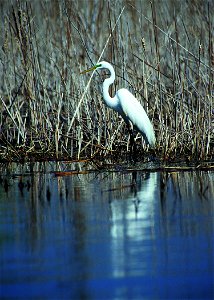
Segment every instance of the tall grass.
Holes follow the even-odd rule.
[[[201,160],[213,158],[214,131],[213,110],[213,4],[208,1],[115,1],[49,1],[36,0],[32,1],[2,1],[0,35],[1,42],[0,61],[0,158],[5,160],[68,158],[74,159],[111,156],[116,159],[124,157],[129,150],[129,136],[124,121],[114,112],[104,106],[100,86],[107,72],[95,73],[90,83],[86,89],[90,75],[80,75],[80,71],[96,63],[103,50],[102,60],[110,61],[116,70],[116,80],[110,91],[112,95],[121,87],[126,87],[140,100],[154,125],[157,139],[157,143],[154,155],[166,160],[180,158],[188,160]],[[149,151],[138,133],[136,139],[138,160]]]

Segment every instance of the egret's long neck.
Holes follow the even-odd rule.
[[[103,95],[106,105],[110,107],[111,108],[116,108],[118,104],[118,100],[116,96],[115,96],[112,98],[109,94],[109,86],[114,82],[115,78],[115,73],[113,68],[110,64],[108,67],[108,68],[110,72],[110,77],[104,80],[103,87]]]

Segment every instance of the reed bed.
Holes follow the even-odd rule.
[[[113,1],[77,1],[59,0],[49,1],[36,0],[32,1],[1,1],[0,12],[1,16],[0,37],[2,46],[0,50],[0,160],[32,160],[98,158],[110,157],[116,160],[122,160],[127,157],[130,148],[128,131],[122,119],[113,111],[104,105],[100,88],[103,80],[108,74],[104,71],[95,74],[89,83],[90,74],[80,75],[80,72],[96,63],[102,53],[101,59],[111,62],[116,72],[116,80],[109,92],[113,95],[120,87],[126,87],[139,99],[154,125],[157,139],[156,149],[152,150],[146,147],[140,134],[136,135],[137,160],[142,160],[146,157],[157,157],[163,160],[173,160],[183,158],[188,161],[213,159],[214,149],[213,72],[214,62],[213,39],[213,3],[209,1],[129,1],[125,0]]]

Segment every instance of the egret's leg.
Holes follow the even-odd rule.
[[[129,157],[129,161],[134,161],[135,163],[136,159],[136,146],[134,138],[134,132],[132,123],[128,121],[125,121],[129,132],[130,140],[130,148]]]
[[[135,143],[133,130],[129,128],[130,140],[130,160],[132,161],[136,161],[136,143]]]

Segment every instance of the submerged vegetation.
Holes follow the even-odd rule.
[[[101,81],[109,74],[101,73],[95,75],[88,85],[89,75],[80,75],[81,71],[96,63],[102,53],[101,59],[111,62],[115,69],[117,77],[111,91],[112,96],[120,87],[126,87],[140,100],[155,128],[157,143],[155,150],[151,152],[144,144],[140,134],[136,138],[138,159],[142,159],[147,153],[165,160],[172,160],[183,156],[187,161],[213,159],[214,139],[213,73],[214,64],[213,37],[213,13],[214,5],[212,1],[152,1],[142,0],[130,1],[126,0],[112,1],[73,1],[63,0],[45,1],[41,0],[27,1],[9,1],[3,0],[0,7],[1,20],[0,33],[1,42],[0,59],[0,160],[60,159],[101,158],[110,156],[116,159],[125,157],[129,150],[129,140],[128,131],[122,119],[113,111],[105,107],[100,90]]]

